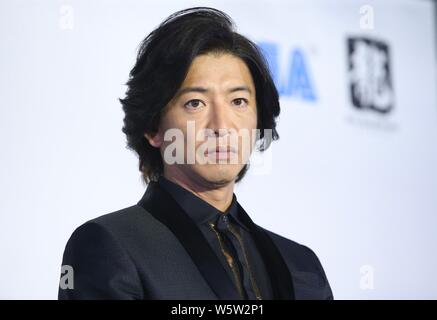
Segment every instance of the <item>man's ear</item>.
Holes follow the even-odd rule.
[[[158,132],[150,134],[149,133],[145,133],[144,136],[152,146],[156,148],[160,148],[162,144],[162,138],[159,132],[158,130]]]

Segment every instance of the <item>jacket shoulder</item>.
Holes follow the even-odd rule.
[[[144,295],[136,265],[117,233],[116,223],[122,224],[127,217],[135,214],[135,208],[129,207],[88,221],[76,228],[67,242],[64,252],[62,265],[68,265],[74,273],[74,288],[59,288],[58,299],[141,299]]]
[[[117,227],[115,226],[123,225],[126,223],[131,223],[135,221],[147,219],[150,214],[141,207],[137,205],[134,205],[127,207],[108,213],[102,215],[92,219],[83,224],[93,223],[97,224],[103,227],[106,227],[111,229]]]

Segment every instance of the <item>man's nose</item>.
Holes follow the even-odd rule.
[[[213,130],[215,136],[220,137],[226,136],[229,132],[230,126],[230,113],[229,106],[226,106],[225,102],[222,101],[214,103],[211,109],[209,123],[209,128]]]

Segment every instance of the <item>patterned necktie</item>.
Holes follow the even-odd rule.
[[[245,265],[256,299],[262,300],[259,288],[256,282],[252,271],[249,262],[247,250],[243,239],[237,229],[226,214],[221,214],[215,225],[211,224],[212,229],[214,230],[218,239],[222,251],[233,273],[235,282],[240,295],[243,299],[247,299],[248,297],[243,284],[243,268],[237,260],[238,256],[237,251],[232,242],[231,238],[235,239],[237,244],[241,250]]]

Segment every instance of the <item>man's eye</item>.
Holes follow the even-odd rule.
[[[238,99],[234,99],[233,101],[236,106],[241,107],[246,106],[248,104],[248,100],[244,98],[236,98]]]
[[[201,103],[203,103],[202,101],[197,99],[193,99],[193,100],[188,101],[184,106],[189,109],[199,109],[201,107]]]

